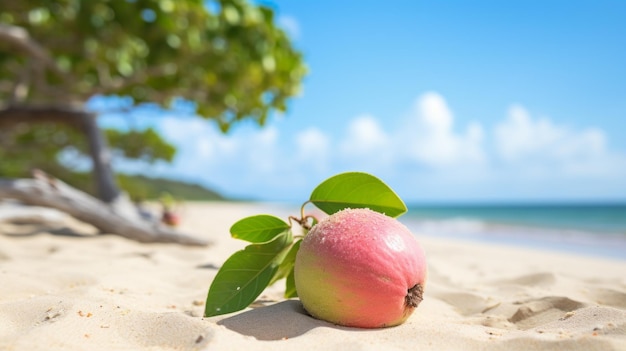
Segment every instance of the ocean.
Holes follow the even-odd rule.
[[[626,204],[521,204],[481,205],[410,205],[408,212],[399,218],[413,231],[420,235],[458,238],[561,251],[626,260]]]

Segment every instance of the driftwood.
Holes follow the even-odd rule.
[[[21,224],[27,225],[31,224],[38,225],[59,225],[64,223],[67,219],[66,214],[54,209],[37,206],[23,205],[17,201],[13,203],[10,200],[6,205],[3,200],[0,200],[0,223]]]
[[[9,198],[18,200],[25,204],[54,208],[66,213],[79,220],[92,225],[102,232],[118,235],[141,242],[148,242],[175,243],[187,245],[203,246],[209,244],[205,240],[181,233],[156,221],[150,221],[141,217],[136,209],[127,198],[121,196],[115,201],[109,204],[103,202],[55,178],[49,176],[42,172],[34,172],[34,179],[0,179],[0,198]]]

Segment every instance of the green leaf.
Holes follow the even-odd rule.
[[[270,215],[257,215],[242,219],[231,226],[230,231],[232,237],[254,243],[261,243],[269,241],[275,238],[279,234],[286,231],[290,228],[289,224],[278,218]]]
[[[285,231],[269,242],[249,245],[244,249],[233,254],[219,270],[209,289],[204,313],[205,317],[209,317],[238,311],[247,307],[261,294],[277,271],[280,263],[284,258],[293,239],[291,231]]]
[[[286,287],[284,297],[287,298],[291,298],[298,297],[297,291],[295,285],[294,271],[293,266],[286,280]]]
[[[301,243],[301,239],[292,244],[284,259],[280,264],[278,269],[276,273],[270,282],[269,285],[273,284],[277,281],[288,276],[293,269],[295,262],[296,255],[299,249]]]
[[[360,172],[348,172],[336,175],[324,181],[314,189],[310,197],[310,201],[321,210],[328,214],[332,214],[346,208],[367,208],[387,215],[391,217],[397,217],[406,212],[407,210],[406,206],[400,198],[391,188],[378,178],[369,174]]]

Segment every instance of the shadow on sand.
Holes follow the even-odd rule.
[[[338,328],[335,325],[315,319],[306,313],[299,300],[288,300],[271,305],[250,310],[224,319],[217,323],[243,335],[251,336],[259,340],[278,340],[292,338],[302,335],[318,327],[325,327]]]

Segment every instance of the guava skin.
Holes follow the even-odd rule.
[[[348,327],[374,328],[395,326],[404,322],[412,313],[422,299],[424,285],[427,274],[427,266],[424,251],[414,235],[401,223],[395,219],[368,209],[347,209],[336,213],[319,222],[304,238],[296,257],[294,272],[295,283],[299,298],[307,312],[316,318]]]

